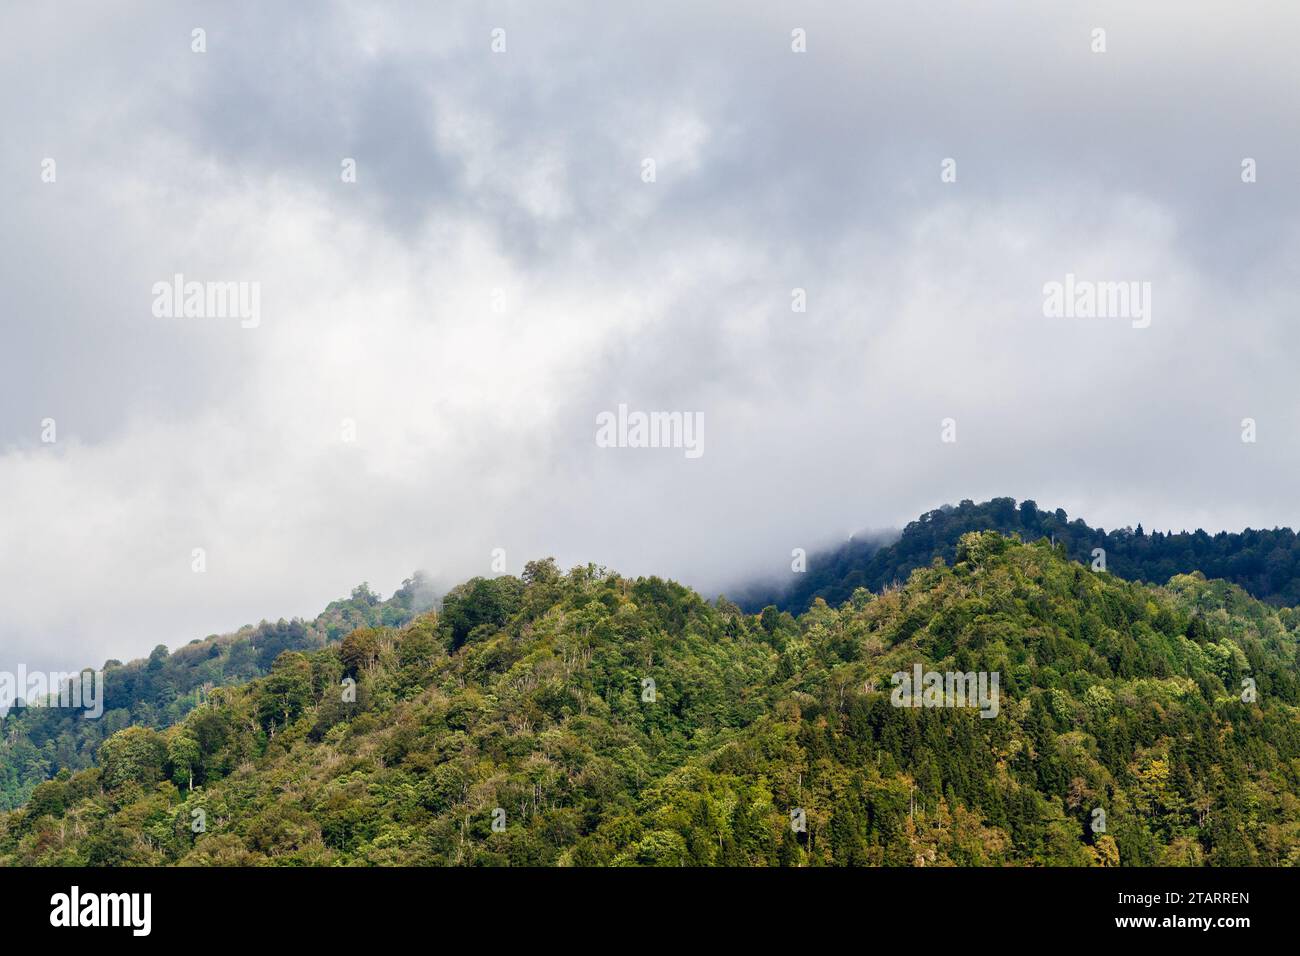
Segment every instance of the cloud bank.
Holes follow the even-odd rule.
[[[670,2],[643,9],[593,3],[331,4],[307,17],[282,5],[50,4],[5,10],[0,68],[4,348],[0,352],[0,660],[69,667],[132,656],[267,617],[311,615],[364,579],[387,593],[418,567],[451,581],[489,572],[492,549],[504,547],[510,571],[536,556],[676,577],[710,592],[788,567],[790,550],[901,523],[943,502],[1014,494],[1102,525],[1222,529],[1299,523],[1300,408],[1294,400],[1300,161],[1294,4],[1101,3],[1064,11],[1025,1],[888,7]],[[1042,287],[1066,277],[1151,283],[1152,322],[1045,317]],[[597,446],[596,418],[620,406],[703,415],[706,452]],[[174,277],[259,283],[262,321],[154,316],[152,286]],[[1245,417],[1257,420],[1258,441],[1240,441]],[[1244,158],[1257,161],[1257,182],[1242,182]],[[807,52],[791,51],[793,29],[806,31]],[[941,442],[942,420],[955,421],[957,442]]]

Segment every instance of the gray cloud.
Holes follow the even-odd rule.
[[[625,5],[493,3],[453,9],[424,4],[330,4],[306,17],[275,5],[65,4],[7,9],[0,72],[4,335],[0,413],[0,659],[69,666],[135,655],[264,617],[312,613],[365,578],[387,592],[418,566],[451,580],[488,572],[491,548],[505,547],[511,569],[544,554],[718,588],[787,567],[791,550],[902,522],[945,501],[1016,494],[1104,525],[1225,528],[1300,523],[1293,496],[1300,432],[1293,396],[1298,229],[1295,7],[1281,2],[1193,7],[1172,2],[1059,9],[1031,2],[854,8],[750,3]],[[1043,318],[1042,285],[1065,276],[1152,282],[1153,324]],[[150,287],[174,275],[262,283],[263,324],[152,317]],[[595,416],[618,405],[705,413],[705,454],[595,447]],[[1258,444],[1239,441],[1241,418],[1258,419]],[[208,53],[190,53],[190,29],[207,29]],[[790,53],[791,28],[807,29],[808,53]],[[1240,161],[1258,159],[1259,183],[1240,182]],[[358,183],[339,182],[342,158],[357,159]],[[957,158],[958,182],[939,182],[942,158]],[[492,28],[507,29],[507,53],[489,52]],[[208,550],[208,573],[191,573],[192,548]],[[39,441],[44,417],[58,420],[58,443]],[[41,183],[40,161],[57,159],[58,183]],[[1107,29],[1108,52],[1088,51],[1095,26]],[[938,441],[945,417],[957,419],[957,444]],[[789,310],[793,287],[807,289],[808,312]],[[642,158],[657,160],[657,182],[640,181]],[[357,441],[340,440],[342,419],[356,421]]]

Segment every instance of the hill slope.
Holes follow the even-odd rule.
[[[907,526],[896,541],[882,546],[878,539],[851,541],[811,558],[807,572],[792,575],[784,590],[761,590],[741,601],[743,606],[756,610],[769,603],[795,614],[807,609],[818,596],[834,606],[847,600],[857,586],[877,591],[892,583],[905,581],[913,569],[926,566],[937,557],[952,563],[960,536],[969,532],[990,530],[1032,541],[1046,537],[1064,545],[1070,558],[1091,565],[1094,549],[1104,549],[1108,572],[1127,579],[1163,583],[1174,575],[1200,571],[1208,577],[1233,582],[1264,602],[1286,607],[1300,605],[1300,539],[1290,528],[1209,534],[1204,531],[1167,533],[1125,528],[1108,532],[1067,516],[1063,510],[1043,511],[1030,499],[1017,506],[1014,498],[996,498],[979,505],[969,500],[929,512]]]
[[[0,719],[0,811],[23,805],[36,785],[50,778],[61,768],[76,770],[93,766],[95,753],[105,738],[128,726],[138,725],[161,729],[171,726],[200,704],[214,688],[239,683],[267,674],[276,658],[284,651],[319,648],[360,626],[398,625],[409,621],[426,596],[427,583],[417,574],[385,602],[364,585],[354,589],[349,599],[332,602],[314,621],[293,620],[247,626],[235,634],[196,639],[170,653],[165,645],[158,645],[146,660],[106,662],[103,669],[103,717],[93,720],[83,719],[80,711],[42,707],[15,707]]]
[[[1231,585],[1184,575],[1157,589],[1091,572],[1052,547],[978,533],[960,540],[953,565],[922,568],[902,587],[877,596],[860,589],[838,610],[819,602],[797,620],[772,608],[755,617],[657,578],[629,580],[590,566],[561,575],[550,562],[531,563],[522,578],[476,579],[448,594],[441,614],[427,613],[403,628],[360,628],[337,646],[281,654],[268,677],[212,692],[203,704],[166,731],[128,727],[102,744],[98,766],[43,783],[25,808],[0,817],[0,862],[11,864],[868,864],[1300,864],[1300,700],[1295,613],[1266,606]],[[936,670],[998,673],[1001,686],[995,718],[966,708],[893,706],[890,676],[918,665]]]

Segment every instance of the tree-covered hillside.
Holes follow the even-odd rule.
[[[385,602],[364,585],[354,589],[350,598],[334,602],[313,621],[291,620],[245,627],[236,634],[196,639],[170,653],[165,645],[157,646],[147,659],[128,662],[109,661],[104,664],[104,713],[100,719],[84,719],[81,710],[18,706],[0,719],[0,811],[24,804],[34,787],[62,768],[77,770],[93,766],[95,753],[106,737],[131,725],[162,729],[180,720],[216,687],[239,683],[267,674],[276,658],[284,651],[316,649],[360,626],[397,626],[409,620],[420,605],[426,583],[417,574]]]
[[[1088,526],[1082,519],[1069,520],[1065,510],[1043,511],[1030,499],[1017,506],[1014,498],[996,498],[979,505],[969,500],[929,512],[907,526],[896,541],[883,546],[878,539],[853,540],[810,558],[806,572],[792,574],[784,587],[761,589],[740,602],[754,611],[771,602],[795,614],[807,609],[818,596],[833,605],[846,601],[858,586],[877,591],[889,584],[906,580],[913,569],[926,566],[937,557],[952,562],[960,537],[968,532],[990,530],[1032,541],[1045,536],[1065,545],[1069,557],[1090,565],[1094,549],[1104,549],[1107,572],[1129,579],[1163,584],[1175,575],[1200,571],[1209,578],[1231,581],[1268,604],[1291,607],[1300,604],[1300,538],[1289,528],[1227,532],[1147,532],[1140,526],[1109,531]]]
[[[1298,615],[1262,604],[1232,585],[1184,575],[1157,589],[1091,571],[1045,543],[1025,544],[986,532],[961,538],[951,567],[938,562],[879,595],[859,589],[838,609],[819,602],[797,619],[772,607],[755,616],[657,578],[630,580],[591,566],[561,574],[550,561],[529,563],[522,578],[477,579],[448,593],[441,613],[427,612],[403,627],[362,627],[336,645],[281,653],[267,677],[218,689],[170,728],[130,727],[103,741],[97,765],[37,786],[27,807],[0,817],[0,862],[11,864],[814,865],[973,865],[1300,864],[1300,684],[1296,681]],[[995,717],[964,708],[894,706],[891,676],[919,665],[936,671],[998,674],[1001,685]]]

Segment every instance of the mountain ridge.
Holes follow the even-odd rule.
[[[793,574],[781,585],[742,588],[738,602],[748,610],[759,610],[768,603],[790,612],[803,612],[817,596],[834,605],[847,600],[855,587],[864,586],[874,591],[905,580],[910,572],[940,557],[951,563],[961,534],[989,530],[1033,541],[1043,537],[1064,543],[1071,558],[1090,565],[1098,548],[1105,552],[1105,570],[1124,578],[1162,584],[1175,575],[1200,571],[1210,578],[1231,581],[1267,603],[1285,607],[1300,604],[1300,538],[1290,528],[1246,529],[1240,532],[1145,532],[1142,526],[1106,531],[1077,518],[1071,520],[1063,509],[1043,510],[1030,498],[1017,505],[1016,498],[1004,497],[977,504],[970,499],[929,511],[907,525],[894,540],[882,542],[879,535],[845,543],[810,555],[806,572]]]
[[[628,579],[590,565],[561,574],[551,561],[529,562],[522,576],[472,580],[448,593],[443,607],[395,628],[360,627],[335,645],[281,654],[267,677],[220,689],[170,729],[126,728],[101,745],[99,765],[40,784],[26,808],[0,816],[0,862],[10,864],[555,865],[1272,865],[1300,863],[1300,686],[1296,681],[1297,614],[1259,602],[1236,586],[1192,573],[1152,588],[1070,562],[1063,547],[984,532],[961,537],[951,565],[938,560],[881,595],[859,588],[837,609],[820,600],[798,618],[770,606],[757,616],[659,577]],[[999,673],[1002,698],[994,720],[959,707],[896,707],[889,689],[893,676],[920,663],[928,670]]]

